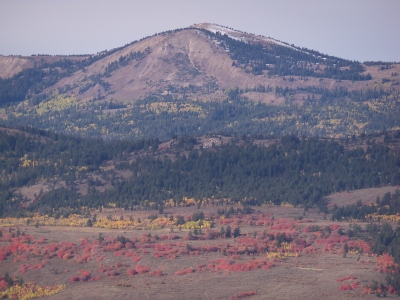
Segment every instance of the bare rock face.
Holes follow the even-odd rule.
[[[263,81],[250,74],[246,74],[244,70],[232,66],[232,60],[227,52],[206,36],[202,31],[193,29],[185,29],[180,31],[160,34],[143,40],[122,49],[94,63],[83,70],[78,71],[72,75],[63,79],[55,85],[46,90],[49,91],[69,85],[75,87],[71,91],[78,95],[81,100],[90,99],[99,95],[108,99],[115,99],[128,101],[156,93],[160,94],[179,93],[190,95],[196,98],[217,98],[220,89],[225,89],[235,86],[252,86]],[[103,76],[102,80],[108,84],[106,89],[101,84],[97,84],[82,92],[84,86],[91,83],[91,76]],[[104,76],[108,66],[118,61],[122,57],[129,57],[128,62]],[[142,53],[142,56],[130,59],[132,53]]]

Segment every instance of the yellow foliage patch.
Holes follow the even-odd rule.
[[[374,213],[372,214],[365,215],[367,220],[379,221],[394,222],[396,223],[400,221],[400,215],[382,215]]]
[[[13,286],[0,293],[0,298],[15,299],[20,299],[24,300],[37,298],[46,296],[50,296],[56,294],[65,289],[66,285],[57,285],[53,287],[44,287],[30,283],[25,284]]]
[[[199,229],[211,228],[212,222],[207,220],[201,220],[199,221],[188,221],[181,225],[179,226],[183,229]]]
[[[169,228],[175,225],[175,220],[171,220],[167,217],[160,217],[153,219],[145,219],[140,222],[128,220],[123,220],[112,218],[97,218],[96,221],[92,221],[91,218],[82,215],[72,214],[66,218],[62,216],[57,219],[46,215],[42,216],[36,213],[33,217],[27,218],[13,218],[9,217],[0,219],[0,226],[4,227],[8,227],[21,225],[36,226],[34,225],[45,226],[60,226],[83,227],[87,227],[91,222],[91,226],[101,228],[132,230],[140,230],[144,229],[149,230],[155,230],[163,228]],[[204,220],[202,221],[189,221],[182,225],[178,225],[183,229],[201,229],[211,228],[212,222],[208,220]]]
[[[39,103],[39,104],[36,108],[36,112],[40,115],[50,111],[61,111],[70,107],[78,104],[78,102],[75,96],[69,97],[68,97],[64,95],[60,95],[48,101]]]

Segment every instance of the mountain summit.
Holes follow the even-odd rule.
[[[371,79],[370,74],[374,72],[361,64],[321,54],[317,52],[298,48],[271,38],[246,33],[210,23],[201,23],[186,28],[161,33],[141,39],[123,47],[103,52],[87,57],[50,57],[45,56],[19,57],[2,57],[0,61],[3,77],[13,75],[13,71],[35,66],[43,68],[45,72],[56,73],[58,77],[45,83],[46,87],[38,92],[42,94],[58,91],[70,95],[75,94],[79,100],[108,99],[130,101],[153,94],[164,94],[174,92],[187,95],[193,98],[208,99],[220,98],[220,92],[233,87],[253,89],[260,85],[274,87],[278,86],[301,87],[316,85],[330,89],[343,86],[353,89],[361,89],[367,85],[363,83],[338,82],[338,80],[360,80]],[[283,100],[276,96],[253,94],[247,95],[254,100],[270,103]],[[283,76],[294,76],[294,80],[307,78],[307,82],[283,82]],[[52,78],[55,74],[47,74]],[[328,79],[321,82],[321,78]]]

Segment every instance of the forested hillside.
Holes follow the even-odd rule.
[[[132,164],[129,169],[135,174],[131,181],[118,184],[116,188],[103,196],[88,197],[88,205],[103,198],[103,204],[107,201],[115,202],[119,207],[126,205],[136,205],[143,201],[151,199],[158,203],[172,196],[176,202],[183,197],[206,198],[229,198],[236,202],[254,205],[265,203],[279,204],[284,203],[307,206],[324,205],[320,201],[323,196],[338,191],[391,184],[397,184],[400,180],[398,167],[400,162],[396,157],[389,154],[389,150],[384,147],[372,145],[365,151],[360,148],[346,152],[339,143],[314,139],[302,141],[292,136],[285,136],[278,144],[265,148],[254,145],[250,142],[242,146],[226,146],[216,151],[190,152],[188,156],[179,156],[176,161],[166,160],[141,159]]]
[[[75,97],[58,97],[33,107],[21,105],[7,109],[8,117],[3,122],[9,126],[32,126],[74,136],[102,138],[108,140],[116,140],[148,138],[169,139],[173,136],[195,135],[211,133],[232,134],[257,134],[279,136],[287,134],[343,138],[355,135],[379,133],[400,128],[398,94],[392,94],[382,89],[362,91],[350,91],[346,89],[331,90],[315,87],[306,88],[306,92],[312,95],[305,98],[302,105],[295,104],[293,98],[296,93],[305,91],[301,89],[292,89],[281,87],[272,88],[261,86],[257,90],[273,93],[279,97],[286,97],[285,103],[279,106],[255,103],[246,99],[246,89],[233,88],[228,91],[226,100],[209,102],[199,101],[189,101],[170,95],[149,97],[129,105],[116,101],[80,103]]]
[[[80,210],[81,208],[116,207],[131,209],[135,207],[160,208],[170,201],[178,203],[187,198],[216,200],[226,198],[230,202],[240,202],[247,205],[258,205],[264,203],[286,203],[303,206],[318,206],[326,212],[326,205],[322,197],[338,191],[400,184],[400,178],[397,142],[398,134],[386,135],[385,144],[378,144],[370,137],[353,143],[364,143],[363,149],[350,142],[313,138],[300,139],[294,136],[286,136],[280,139],[265,140],[261,137],[225,137],[224,144],[217,138],[212,139],[212,146],[203,142],[201,138],[191,137],[172,140],[164,146],[156,139],[136,141],[107,142],[100,140],[75,138],[34,130],[24,130],[17,133],[2,130],[1,135],[1,163],[3,170],[1,177],[1,211],[3,215],[27,213],[31,211],[40,211],[52,214],[60,209]],[[62,185],[36,194],[32,199],[26,199],[18,192],[21,187],[46,182],[62,182]],[[122,171],[131,176],[120,176]]]
[[[62,181],[69,185],[73,185],[73,181],[79,178],[86,178],[89,172],[97,171],[104,162],[111,159],[116,159],[124,153],[128,153],[146,148],[159,142],[150,139],[145,141],[105,143],[102,139],[87,139],[73,138],[48,132],[27,128],[16,130],[3,128],[0,132],[0,164],[2,171],[0,178],[0,210],[5,213],[17,213],[17,207],[22,205],[28,199],[22,199],[20,194],[15,192],[19,187],[34,185],[39,182]],[[69,206],[68,199],[64,199],[64,205]]]

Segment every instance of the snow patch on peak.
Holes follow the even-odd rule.
[[[258,42],[256,41],[263,42],[272,43],[278,45],[290,48],[294,50],[301,51],[301,50],[282,42],[269,37],[264,37],[264,36],[245,33],[240,31],[225,27],[220,25],[208,23],[203,23],[199,24],[196,24],[191,27],[202,28],[209,31],[214,33],[219,32],[223,35],[225,34],[229,37],[236,40],[246,42]]]
[[[219,32],[223,35],[225,34],[229,37],[236,40],[243,40],[245,39],[241,37],[242,35],[242,33],[238,31],[227,28],[219,25],[206,23],[207,24],[203,24],[204,26],[203,28],[209,31],[214,33]]]

